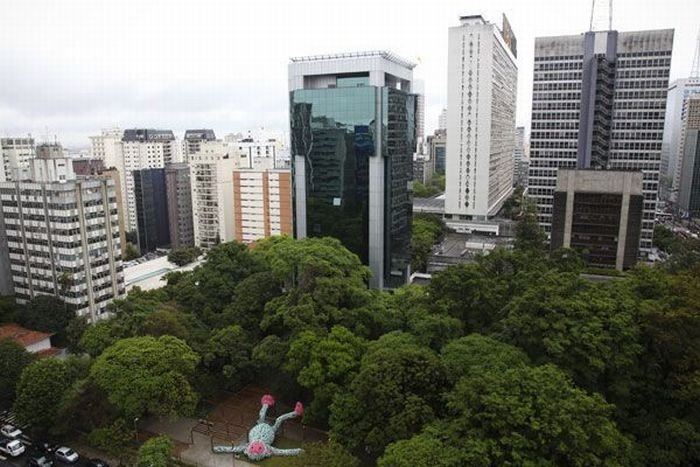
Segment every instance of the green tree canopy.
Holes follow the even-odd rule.
[[[46,433],[56,424],[56,418],[63,395],[73,382],[70,377],[69,369],[66,361],[48,358],[34,361],[23,370],[18,384],[16,388],[16,397],[13,407],[13,411],[20,423],[30,425],[35,432]]]
[[[9,408],[12,404],[15,398],[15,390],[23,369],[34,360],[33,356],[20,345],[10,339],[0,339],[0,410]]]
[[[171,336],[163,336],[156,338],[148,336],[129,338],[120,340],[105,350],[96,360],[90,372],[91,376],[107,394],[111,402],[127,417],[132,417],[147,413],[159,415],[188,414],[193,411],[197,398],[188,381],[200,358],[181,340]]]
[[[433,420],[441,406],[440,391],[446,385],[445,369],[437,357],[429,348],[418,345],[411,336],[400,333],[392,333],[384,336],[372,344],[362,361],[359,373],[354,379],[347,394],[339,394],[331,407],[330,423],[332,436],[350,450],[375,458],[381,455],[385,447],[392,442],[409,437],[420,431],[424,424]]]
[[[139,467],[167,467],[171,464],[171,460],[174,450],[174,444],[166,434],[148,439],[140,448],[139,447],[137,465]]]

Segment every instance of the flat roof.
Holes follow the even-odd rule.
[[[291,57],[290,60],[292,63],[317,61],[332,60],[355,58],[376,57],[380,57],[404,67],[411,69],[415,68],[417,64],[407,60],[389,51],[383,50],[375,50],[371,51],[362,51],[342,53],[328,54],[305,56]]]

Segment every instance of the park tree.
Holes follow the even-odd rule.
[[[12,296],[4,296],[0,295],[0,324],[16,322],[19,308],[14,297]]]
[[[20,423],[32,426],[33,431],[47,433],[57,422],[58,409],[65,391],[73,382],[70,378],[70,374],[67,363],[61,360],[48,358],[36,360],[24,368],[16,389],[16,397],[13,407],[13,411]]]
[[[184,266],[193,262],[199,257],[202,253],[201,249],[197,247],[183,247],[181,248],[174,249],[168,253],[168,261],[179,266]]]
[[[460,379],[485,370],[496,371],[502,371],[530,364],[526,354],[519,348],[499,341],[493,338],[477,334],[472,334],[449,342],[442,350],[441,359],[446,368],[448,376],[453,384]]]
[[[516,225],[515,232],[516,236],[514,246],[516,250],[538,254],[542,254],[545,249],[545,235],[538,223],[537,212],[537,207],[534,201],[530,198],[524,197],[522,202],[521,213]]]
[[[172,336],[163,336],[156,338],[148,336],[122,339],[106,349],[94,362],[90,374],[94,380],[106,393],[113,404],[128,418],[148,413],[156,415],[190,414],[197,403],[197,396],[190,386],[189,380],[198,362],[199,358],[185,342]]]
[[[631,464],[632,456],[631,441],[619,431],[612,419],[614,407],[597,394],[590,395],[575,386],[566,374],[550,364],[537,367],[521,366],[503,371],[484,369],[460,380],[447,397],[448,417],[432,425],[432,436],[440,436],[444,444],[461,449],[466,459],[482,459],[479,463],[466,463],[462,465],[519,465],[622,466]]]
[[[133,438],[134,434],[133,427],[122,418],[118,418],[106,426],[93,429],[88,435],[87,439],[90,445],[115,458],[122,459],[125,449]]]
[[[141,255],[140,251],[137,245],[131,242],[127,242],[124,251],[123,256],[125,261],[131,261],[140,257]]]
[[[625,398],[642,348],[639,343],[639,328],[636,322],[636,307],[630,296],[612,285],[590,283],[576,275],[550,271],[541,277],[540,282],[512,300],[505,308],[505,318],[499,323],[500,335],[507,341],[525,350],[534,363],[552,362],[556,364],[569,373],[577,383],[593,391],[600,391],[611,397]]]
[[[447,443],[435,434],[428,432],[416,435],[409,439],[400,440],[390,444],[378,462],[378,467],[461,467],[466,465],[473,466],[483,465],[485,467],[489,465],[477,457],[467,460],[467,456],[460,449]]]
[[[440,393],[446,384],[445,370],[438,358],[429,348],[419,345],[412,336],[401,333],[389,333],[370,345],[367,354],[363,357],[359,372],[351,384],[348,392],[336,396],[331,407],[330,423],[332,436],[350,450],[374,458],[379,457],[388,444],[401,439],[408,438],[421,430],[424,425],[434,419],[441,406]]]
[[[296,375],[298,383],[312,392],[313,400],[308,411],[305,411],[305,419],[326,426],[329,415],[329,408],[335,395],[350,384],[359,369],[361,359],[366,346],[365,340],[355,335],[347,329],[341,326],[334,326],[328,336],[320,336],[310,331],[301,332],[292,342],[287,357],[286,369],[292,374]]]
[[[439,217],[424,215],[414,215],[412,222],[411,251],[412,253],[411,268],[416,271],[425,272],[427,268],[427,262],[433,247],[436,242],[446,229],[444,223]]]
[[[20,324],[30,329],[55,334],[57,339],[62,342],[65,338],[65,330],[69,323],[75,316],[74,311],[59,298],[51,295],[38,295],[18,311],[18,320]]]
[[[213,333],[204,347],[203,358],[204,365],[217,375],[222,376],[228,381],[229,385],[241,386],[249,381],[253,368],[251,354],[252,342],[241,326],[233,325],[218,330]]]
[[[303,446],[303,453],[298,456],[294,456],[284,460],[285,467],[360,467],[360,461],[339,444],[330,440],[328,443],[310,443]]]
[[[116,342],[121,338],[115,326],[114,320],[100,321],[84,331],[79,342],[79,348],[93,357],[97,357],[107,348]]]
[[[21,374],[25,367],[31,363],[34,359],[32,355],[24,349],[21,345],[10,339],[0,339],[0,410],[8,409],[12,404],[15,398],[15,389],[20,378]]]
[[[174,444],[166,434],[148,439],[139,449],[137,464],[138,467],[169,467],[172,463],[171,459],[174,452]]]

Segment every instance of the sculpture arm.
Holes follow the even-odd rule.
[[[274,447],[270,447],[270,451],[272,455],[281,456],[296,456],[301,454],[304,452],[303,449],[298,448],[292,449],[279,449]]]
[[[247,446],[246,444],[241,444],[243,445],[229,446],[215,446],[211,449],[215,453],[240,453],[244,452]]]

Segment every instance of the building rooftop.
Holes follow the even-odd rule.
[[[211,129],[191,129],[185,131],[184,138],[186,140],[198,140],[215,141],[216,137],[214,131]]]
[[[318,55],[294,57],[290,57],[290,61],[294,63],[344,59],[355,58],[380,57],[409,69],[412,69],[416,67],[416,63],[411,62],[389,51],[383,50],[376,50],[372,51],[363,51],[343,53]]]
[[[27,347],[31,345],[42,341],[51,337],[51,334],[28,329],[16,324],[11,323],[0,326],[0,339],[10,339],[23,346],[23,347]]]
[[[123,134],[122,141],[127,142],[161,141],[171,141],[175,139],[173,132],[170,130],[142,129],[126,129]]]

